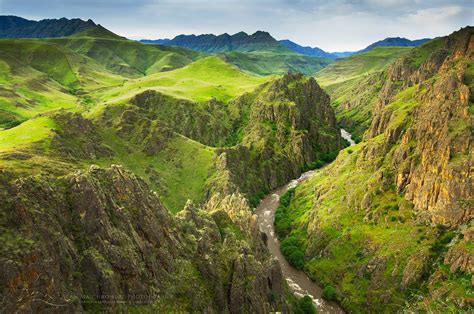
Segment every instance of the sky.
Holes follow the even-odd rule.
[[[389,37],[405,37],[411,39],[444,36],[466,25],[474,25],[474,0],[334,0],[330,1],[310,0],[129,0],[0,0],[0,15],[15,15],[34,20],[59,17],[91,19],[118,34],[131,39],[143,39],[172,38],[179,34],[227,33],[232,34],[242,31],[251,34],[258,30],[268,31],[277,39],[289,39],[301,45],[321,48],[327,51],[352,51],[361,49],[376,41]]]

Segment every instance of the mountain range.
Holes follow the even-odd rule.
[[[57,37],[68,36],[96,26],[96,24],[91,20],[84,21],[80,19],[68,19],[64,18],[58,19],[46,19],[39,21],[30,20],[15,16],[0,16],[0,37],[7,38],[36,38]]]
[[[426,42],[430,40],[430,38],[426,38],[414,40],[410,40],[406,38],[396,37],[390,37],[383,40],[378,41],[374,43],[359,51],[357,53],[366,52],[378,47],[396,46],[403,47],[415,47],[421,45]]]
[[[154,40],[146,39],[140,40],[140,42],[184,47],[199,51],[211,53],[219,53],[233,51],[249,52],[260,51],[274,51],[282,53],[287,53],[291,51],[304,55],[332,59],[343,58],[358,53],[366,52],[378,47],[394,46],[411,47],[418,46],[429,40],[428,38],[416,40],[410,40],[405,38],[395,37],[387,38],[376,42],[359,51],[333,52],[327,52],[317,47],[302,46],[288,39],[278,41],[267,32],[258,31],[251,35],[244,32],[240,32],[233,35],[226,34],[216,35],[212,34],[194,35],[179,35],[171,39],[158,39]]]
[[[271,36],[268,32],[258,31],[250,35],[244,32],[240,32],[230,35],[226,33],[219,35],[210,34],[196,35],[179,35],[172,39],[145,40],[141,40],[141,42],[148,43],[152,43],[179,46],[199,51],[211,53],[219,53],[232,51],[249,52],[265,50],[267,51],[282,52],[291,52],[291,51],[281,46],[278,41]]]

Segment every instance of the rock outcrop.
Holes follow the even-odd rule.
[[[253,249],[259,242],[237,229],[224,210],[215,208],[209,213],[190,204],[174,218],[161,204],[157,194],[151,191],[143,180],[119,166],[106,169],[92,166],[86,171],[79,171],[57,178],[46,176],[26,177],[12,181],[7,173],[1,173],[1,214],[2,242],[0,264],[3,271],[0,277],[3,309],[7,311],[52,311],[125,310],[130,307],[165,311],[170,310],[242,313],[281,310],[285,293],[280,270],[266,251]]]
[[[329,104],[329,97],[319,86],[313,78],[306,78],[300,74],[288,74],[282,78],[265,84],[254,92],[233,100],[229,106],[247,114],[243,114],[242,121],[247,121],[241,129],[242,138],[237,146],[219,150],[216,163],[217,173],[215,180],[210,184],[210,190],[227,193],[237,187],[239,191],[248,195],[252,202],[257,201],[260,196],[300,175],[303,170],[309,168],[318,160],[325,160],[336,155],[338,150],[343,147],[343,142],[339,132],[333,110]]]

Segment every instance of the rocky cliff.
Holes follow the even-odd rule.
[[[411,51],[388,68],[374,106],[371,123],[361,143],[341,152],[335,162],[296,189],[287,213],[291,229],[289,236],[296,238],[301,250],[305,252],[305,269],[309,275],[323,284],[335,287],[340,301],[349,311],[391,312],[404,308],[410,311],[471,311],[474,305],[473,276],[472,218],[473,198],[472,102],[474,44],[472,27],[467,27],[447,37],[434,40]]]
[[[1,173],[1,198],[2,252],[0,262],[3,271],[0,276],[2,301],[2,308],[7,311],[82,311],[142,309],[235,313],[280,310],[284,307],[284,287],[279,266],[268,254],[258,234],[244,232],[236,228],[226,211],[214,203],[206,212],[190,203],[175,218],[163,207],[158,197],[143,180],[119,166],[104,169],[93,165],[88,170],[75,172],[62,177],[41,176],[27,177],[11,181],[8,173]]]
[[[307,78],[299,74],[290,74],[264,85],[253,93],[247,94],[233,101],[229,105],[232,111],[241,112],[239,120],[244,122],[238,130],[238,137],[239,143],[233,147],[217,150],[216,175],[209,185],[212,192],[218,191],[226,193],[237,188],[240,192],[246,193],[253,203],[257,202],[259,198],[269,191],[300,175],[303,170],[320,165],[325,161],[335,157],[339,149],[344,146],[336,122],[333,109],[329,106],[329,97],[319,86],[313,78]]]

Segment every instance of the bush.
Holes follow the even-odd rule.
[[[335,288],[330,285],[329,285],[325,287],[322,292],[322,297],[327,300],[336,300],[337,298],[337,293]]]
[[[290,204],[291,200],[294,195],[295,191],[295,188],[291,188],[281,196],[279,202],[281,207],[287,208]]]
[[[296,249],[289,255],[288,260],[291,265],[298,269],[303,269],[304,265],[304,253],[298,249]]]
[[[302,251],[300,242],[295,236],[290,236],[283,240],[280,245],[281,251],[288,261],[292,266],[298,269],[303,269],[305,260],[303,251]]]
[[[338,152],[333,152],[335,151],[331,152],[330,152],[322,155],[321,157],[322,161],[326,162],[330,162],[334,160],[337,156]]]
[[[21,124],[24,121],[18,120],[12,120],[10,121],[4,122],[0,122],[0,127],[4,127],[2,128],[7,129],[13,128]]]
[[[292,198],[295,192],[294,188],[290,189],[280,197],[280,202],[278,207],[275,213],[274,224],[277,235],[281,238],[283,238],[287,236],[291,230],[291,220],[288,215],[286,211],[290,204]]]
[[[296,314],[314,314],[316,313],[316,309],[310,297],[306,295],[295,302],[293,306],[293,312]]]
[[[317,160],[313,161],[313,162],[309,164],[305,170],[311,170],[321,168],[324,164],[324,162],[320,160]]]
[[[253,206],[253,208],[257,207],[261,200],[262,199],[264,198],[265,194],[264,192],[259,192],[254,194],[249,197],[249,202],[252,208]]]

